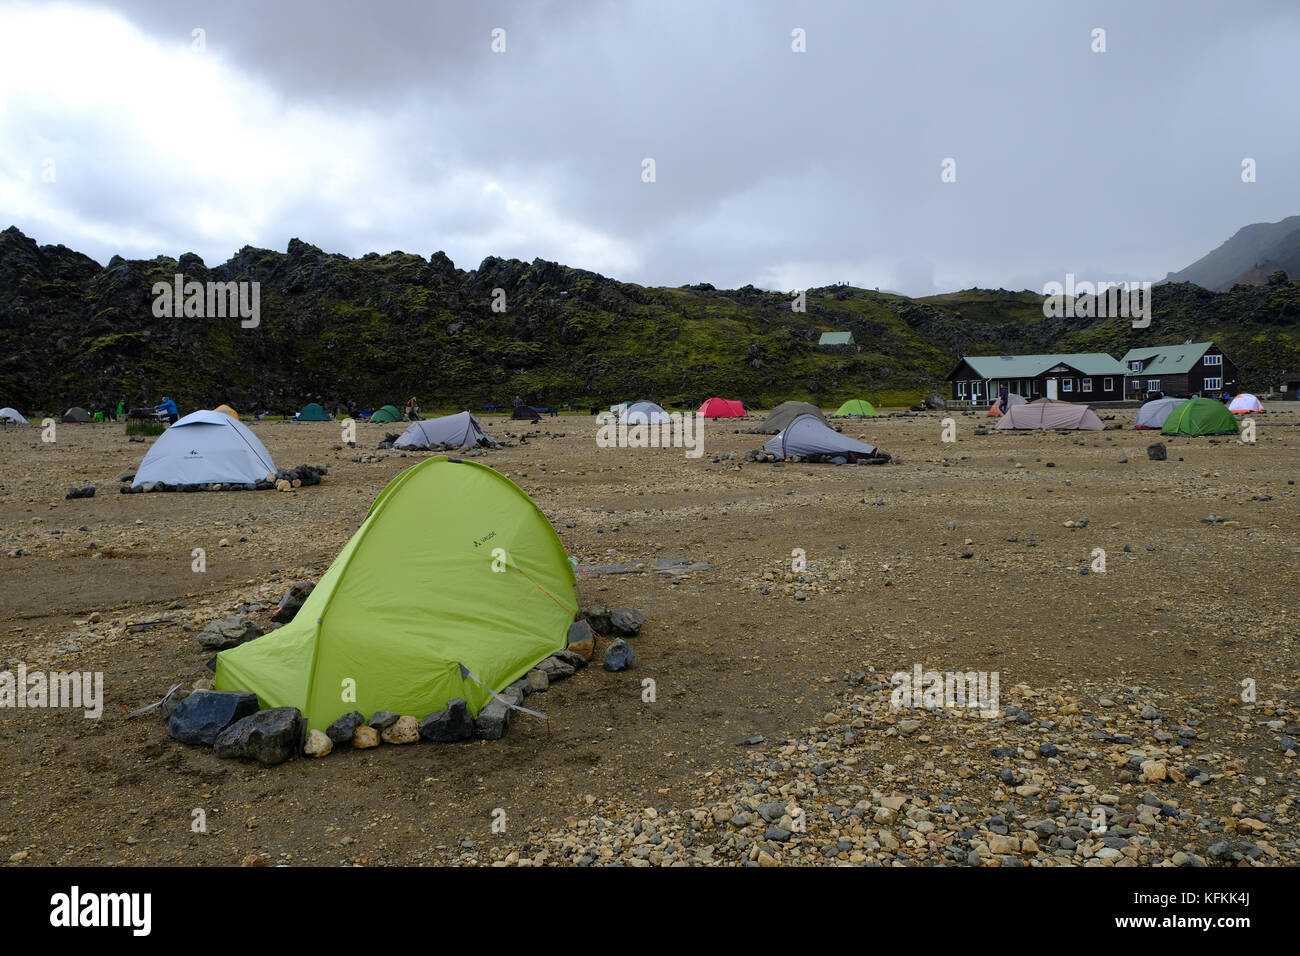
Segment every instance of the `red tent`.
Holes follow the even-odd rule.
[[[699,412],[704,414],[706,418],[717,418],[748,417],[742,402],[723,399],[719,397],[712,397],[705,401],[699,408]]]

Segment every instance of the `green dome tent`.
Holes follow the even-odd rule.
[[[310,403],[303,408],[298,416],[298,421],[329,421],[332,419],[318,403]]]
[[[567,643],[567,631],[577,615],[574,572],[559,537],[529,496],[503,475],[483,465],[436,456],[403,471],[379,494],[366,518],[289,624],[260,638],[217,654],[216,689],[252,691],[264,707],[296,706],[312,729],[322,729],[353,709],[368,715],[380,709],[421,718],[444,707],[450,698],[463,698],[475,716],[491,697],[466,671],[499,692]],[[355,686],[355,700],[343,701],[342,689]]]
[[[398,409],[392,405],[384,405],[372,414],[368,421],[376,423],[388,423],[401,421],[402,417]]]
[[[1161,430],[1161,435],[1180,435],[1193,437],[1204,435],[1237,434],[1239,430],[1238,424],[1232,413],[1221,402],[1211,399],[1198,397],[1189,400],[1175,408],[1169,415]]]
[[[877,412],[870,403],[860,399],[848,400],[835,412],[835,416],[854,416],[873,417],[877,416]]]

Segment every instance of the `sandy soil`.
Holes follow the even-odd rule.
[[[1131,430],[1134,410],[1111,411],[1122,430],[974,435],[987,418],[957,413],[958,441],[941,442],[941,412],[844,423],[844,433],[875,443],[902,460],[886,467],[740,463],[766,436],[732,433],[744,423],[710,422],[703,459],[688,460],[679,449],[599,449],[592,417],[546,419],[519,445],[520,424],[484,418],[490,434],[516,443],[479,458],[519,482],[551,519],[570,553],[587,564],[683,557],[713,565],[676,581],[649,572],[579,581],[582,602],[642,607],[649,617],[632,671],[613,674],[592,666],[534,699],[552,721],[517,720],[503,741],[352,750],[269,768],[218,759],[208,750],[176,744],[153,714],[126,721],[125,712],[158,699],[173,683],[209,677],[194,633],[204,622],[254,602],[261,622],[289,583],[321,574],[389,479],[423,455],[369,451],[391,426],[359,426],[358,449],[340,449],[337,423],[258,423],[253,426],[281,466],[328,464],[323,484],[290,492],[118,495],[118,477],[134,471],[148,445],[129,442],[118,425],[60,425],[55,443],[41,443],[39,427],[0,430],[0,669],[103,671],[107,704],[99,721],[68,710],[0,710],[0,863],[233,865],[252,852],[295,863],[406,863],[444,859],[465,840],[489,848],[521,833],[554,829],[590,805],[687,806],[701,777],[736,760],[746,737],[782,740],[820,718],[842,694],[853,670],[978,669],[1047,693],[1065,684],[1127,687],[1222,704],[1209,724],[1215,746],[1249,761],[1251,773],[1294,790],[1295,762],[1278,749],[1277,734],[1232,711],[1247,677],[1297,719],[1295,612],[1300,573],[1300,413],[1288,402],[1258,417],[1258,441],[1168,438],[1169,461],[1149,462],[1145,449],[1159,435]],[[1296,824],[1275,824],[1274,844],[1297,840]],[[69,486],[98,486],[93,499],[63,500]],[[1106,551],[1107,572],[1084,575],[1098,547]],[[191,570],[193,548],[207,549],[207,572]],[[657,703],[642,702],[641,680],[656,680]],[[507,813],[507,834],[490,831],[495,808]],[[789,569],[795,548],[806,552],[807,573]],[[890,742],[924,756],[924,738]],[[190,829],[195,808],[206,812],[206,833]]]

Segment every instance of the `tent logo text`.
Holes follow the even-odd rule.
[[[596,439],[597,448],[617,447],[621,448],[670,447],[684,448],[686,458],[700,458],[704,455],[703,441],[705,417],[703,413],[685,413],[675,412],[665,415],[666,421],[652,422],[630,422],[625,418],[619,418],[611,412],[602,412],[595,417],[599,426]]]
[[[260,325],[260,281],[224,282],[209,281],[205,284],[197,281],[185,282],[183,274],[175,274],[174,283],[160,282],[154,283],[151,290],[154,297],[153,312],[154,317],[220,318],[239,317],[243,328],[254,328]]]
[[[891,676],[891,683],[894,687],[891,696],[891,705],[894,710],[910,707],[921,708],[968,708],[978,710],[983,718],[995,718],[999,712],[999,672],[953,672],[923,671],[922,664],[915,664],[912,672],[898,671]]]
[[[0,671],[0,708],[57,708],[64,707],[84,710],[84,717],[97,720],[103,713],[103,672],[36,672],[29,674],[25,664],[19,663],[15,671]]]
[[[1151,320],[1151,282],[1076,282],[1074,273],[1067,273],[1065,283],[1049,282],[1044,285],[1042,295],[1046,297],[1043,304],[1043,315],[1048,318],[1133,317],[1132,328],[1148,328]]]

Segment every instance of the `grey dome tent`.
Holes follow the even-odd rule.
[[[758,433],[777,434],[787,427],[797,417],[805,414],[812,415],[825,426],[826,420],[821,410],[807,403],[794,401],[790,401],[777,406],[760,425],[756,426],[753,431]]]
[[[91,415],[85,408],[78,407],[72,407],[64,413],[62,421],[66,423],[88,423],[94,420]]]
[[[1134,428],[1158,430],[1162,429],[1170,414],[1187,400],[1175,398],[1163,398],[1147,402],[1140,407],[1137,413]]]
[[[17,424],[28,424],[28,420],[15,409],[11,407],[0,408],[0,421],[5,421]]]
[[[455,449],[496,444],[483,430],[477,419],[468,410],[453,415],[413,422],[392,446],[399,449],[418,449],[435,448],[443,444]]]
[[[874,458],[881,456],[877,448],[846,436],[834,430],[816,416],[809,414],[798,416],[782,431],[764,444],[764,451],[782,458],[797,456],[843,456],[853,461],[860,457]]]
[[[1104,430],[1105,426],[1090,406],[1040,400],[1022,405],[1012,405],[999,421],[997,430],[1046,430],[1050,429],[1073,430]]]
[[[274,475],[277,469],[269,453],[261,442],[245,424],[221,412],[200,410],[181,418],[160,436],[145,455],[132,483],[132,487],[161,482],[172,485],[222,483],[251,484]]]
[[[671,420],[667,412],[660,406],[655,403],[647,401],[638,401],[628,406],[621,417],[630,425],[657,425],[668,424]]]

